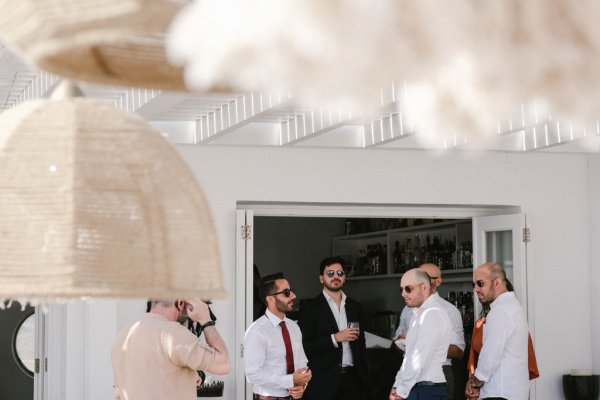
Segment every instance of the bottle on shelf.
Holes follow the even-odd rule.
[[[388,268],[387,264],[388,256],[388,251],[387,244],[383,244],[381,249],[380,262],[380,274],[384,274],[388,273]]]
[[[395,241],[395,248],[392,257],[392,272],[395,273],[401,273],[402,271],[402,252],[400,246],[399,241]]]
[[[411,268],[412,268],[413,256],[412,252],[411,239],[407,239],[407,243],[402,259],[402,271],[400,272],[405,272]]]
[[[422,250],[420,246],[420,240],[419,235],[415,235],[415,240],[413,252],[413,258],[412,267],[416,267],[420,266],[423,262],[423,257]]]

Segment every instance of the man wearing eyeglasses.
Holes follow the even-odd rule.
[[[362,400],[366,395],[367,382],[366,347],[364,334],[358,326],[361,316],[361,307],[358,302],[346,296],[342,290],[346,279],[342,257],[329,257],[322,260],[319,268],[322,291],[317,297],[300,308],[299,324],[302,331],[304,347],[309,360],[309,364],[314,376],[304,395],[303,400],[326,400],[339,399]]]
[[[432,263],[427,263],[419,266],[419,269],[427,273],[431,280],[432,295],[438,297],[440,303],[444,308],[451,322],[451,330],[452,334],[448,351],[447,358],[443,365],[443,369],[447,384],[448,400],[453,400],[454,396],[454,379],[451,359],[461,360],[464,354],[465,344],[463,324],[461,314],[455,305],[440,297],[438,293],[438,289],[443,282],[441,270],[438,266]],[[410,307],[405,307],[402,311],[400,320],[400,324],[396,333],[397,338],[406,337],[411,318],[413,313]]]
[[[149,310],[141,319],[122,331],[115,340],[112,350],[112,362],[115,382],[114,391],[116,400],[143,399],[174,399],[193,400],[197,398],[196,386],[200,379],[197,370],[202,370],[219,375],[227,374],[229,370],[229,359],[226,346],[210,316],[210,310],[205,302],[192,299],[180,300],[149,300]],[[197,336],[180,324],[189,318],[199,323],[205,335],[207,346],[201,343]]]
[[[283,274],[278,273],[265,276],[259,280],[259,296],[267,307],[265,314],[256,320],[246,331],[243,344],[243,356],[246,378],[253,386],[254,400],[284,400],[302,398],[305,389],[312,376],[311,372],[307,367],[307,359],[302,346],[302,334],[297,324],[285,315],[293,309],[296,296]]]
[[[475,271],[473,285],[476,294],[482,304],[490,304],[490,309],[483,330],[483,346],[479,354],[478,362],[474,374],[467,383],[465,394],[470,399],[494,399],[527,400],[529,393],[528,344],[528,328],[525,314],[514,292],[508,292],[506,285],[506,277],[505,272],[500,265],[489,262],[479,266]]]
[[[451,323],[439,296],[433,296],[431,280],[428,274],[418,268],[414,268],[406,272],[401,279],[401,291],[407,306],[413,308],[413,315],[406,339],[406,351],[402,365],[396,376],[395,382],[389,396],[389,400],[412,400],[447,399],[447,392],[445,378],[441,365],[445,362],[451,335]]]

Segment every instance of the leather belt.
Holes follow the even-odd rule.
[[[283,397],[269,396],[260,395],[258,394],[254,394],[254,400],[292,400],[292,397],[290,396]]]
[[[351,372],[351,370],[355,367],[353,366],[343,366],[345,367],[340,367],[340,373],[343,374]]]
[[[422,386],[446,386],[446,383],[444,382],[440,382],[424,381],[420,381],[415,384],[415,387]]]

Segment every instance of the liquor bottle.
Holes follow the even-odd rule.
[[[413,261],[412,266],[414,267],[418,267],[423,263],[423,259],[422,250],[420,246],[420,242],[419,235],[415,235],[415,243],[413,251]]]
[[[399,241],[395,241],[395,249],[393,253],[393,258],[392,256],[393,264],[392,262],[393,273],[398,273],[402,272],[402,253],[400,248]]]
[[[429,232],[427,235],[426,233],[425,245],[423,248],[423,262],[428,263],[434,263],[432,247]]]
[[[387,243],[386,245],[385,243],[382,247],[381,255],[380,260],[380,274],[383,274],[387,273],[388,250]]]
[[[411,239],[407,239],[407,243],[402,259],[402,272],[405,272],[411,268],[412,268],[413,256],[412,252]]]
[[[378,243],[374,245],[372,261],[372,274],[375,275],[379,274],[381,269],[381,262],[382,256],[381,245],[382,244]]]

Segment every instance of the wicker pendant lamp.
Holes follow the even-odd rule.
[[[24,59],[38,67],[55,74],[75,79],[104,84],[175,90],[184,90],[182,69],[169,64],[165,57],[164,35],[169,24],[184,2],[172,0],[57,0],[47,1],[25,0],[0,0],[0,36]]]
[[[48,300],[93,297],[175,298],[181,296],[192,296],[206,299],[224,297],[224,292],[215,231],[207,205],[197,181],[175,150],[155,131],[140,118],[98,101],[81,98],[34,100],[0,114],[0,297],[37,302]]]

